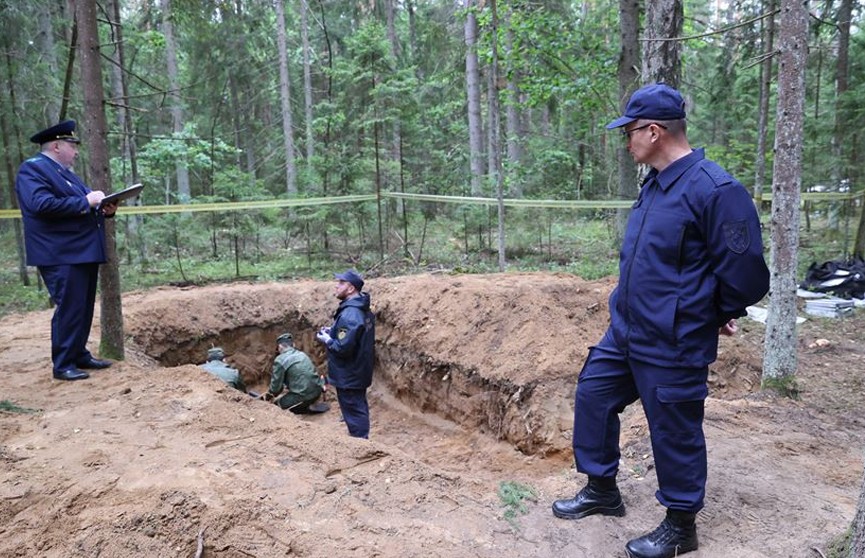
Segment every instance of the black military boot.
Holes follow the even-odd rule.
[[[628,558],[673,558],[698,549],[698,541],[695,523],[696,514],[668,509],[666,517],[654,531],[628,542],[626,546]]]
[[[595,514],[620,517],[625,515],[625,508],[614,477],[607,478],[590,476],[587,484],[573,499],[557,500],[553,503],[552,508],[553,513],[556,517],[564,519],[578,519]]]

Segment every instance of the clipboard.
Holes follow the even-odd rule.
[[[138,196],[144,187],[142,184],[136,184],[121,191],[105,196],[100,203],[100,207],[107,204],[118,203],[126,199]]]

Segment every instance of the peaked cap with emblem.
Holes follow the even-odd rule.
[[[75,131],[76,127],[76,120],[66,120],[34,134],[30,139],[31,142],[41,145],[56,140],[62,140],[73,143],[80,143],[80,140]]]

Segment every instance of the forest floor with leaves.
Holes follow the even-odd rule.
[[[336,309],[332,282],[308,281],[155,289],[123,295],[127,359],[80,382],[53,381],[49,356],[50,310],[0,318],[0,399],[15,404],[0,413],[0,555],[12,557],[402,557],[622,557],[626,541],[656,527],[664,512],[655,499],[656,481],[645,418],[637,404],[623,414],[620,484],[627,508],[625,518],[591,517],[576,522],[553,518],[549,508],[554,499],[571,496],[585,482],[574,470],[570,445],[574,383],[589,346],[599,339],[608,321],[606,301],[614,279],[589,282],[568,274],[512,273],[487,275],[423,275],[370,279],[367,287],[378,315],[376,379],[370,394],[372,427],[370,441],[349,438],[334,400],[326,414],[296,416],[232,389],[198,368],[208,347],[220,344],[254,390],[264,387],[277,334],[288,329],[321,367],[323,356],[312,335]],[[693,558],[818,557],[847,529],[854,515],[862,479],[865,426],[862,377],[865,372],[865,310],[843,319],[810,319],[798,327],[799,399],[782,398],[759,391],[763,325],[743,318],[739,336],[722,339],[718,361],[712,365],[705,423],[709,463],[706,507],[698,516],[700,547]],[[89,347],[98,348],[98,315]]]

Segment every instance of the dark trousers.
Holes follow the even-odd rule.
[[[648,422],[659,488],[655,496],[666,508],[695,513],[703,507],[707,472],[706,444],[702,427],[707,386],[708,368],[665,368],[630,359],[616,346],[608,332],[599,345],[592,347],[578,380],[575,399],[573,446],[577,470],[592,476],[613,477],[617,474],[620,456],[620,414],[626,406],[640,399]]]
[[[92,324],[97,287],[99,263],[47,266],[39,266],[39,271],[46,285],[48,291],[55,305],[51,326],[51,335],[53,370],[57,372],[68,369],[93,357],[86,347]]]
[[[365,389],[349,389],[337,388],[337,397],[343,417],[347,426],[350,436],[361,438],[368,438],[370,429],[369,410]]]
[[[292,393],[288,393],[279,398],[278,404],[282,409],[286,409],[296,414],[301,414],[307,412],[311,404],[315,403],[318,399],[320,394],[320,389],[319,393],[311,397],[307,395]]]

